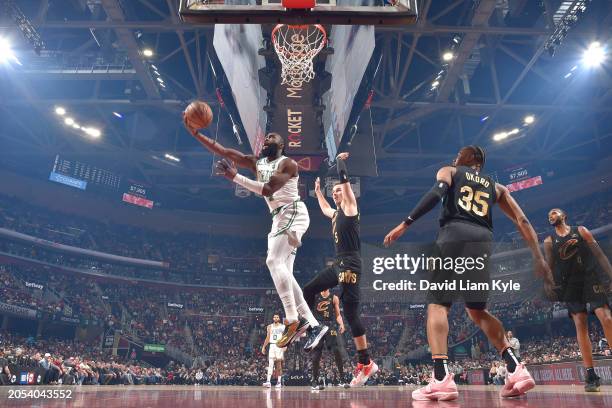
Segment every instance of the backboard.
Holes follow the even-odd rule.
[[[287,9],[281,4],[281,0],[181,0],[179,13],[184,22],[203,25],[212,24],[311,24],[360,25],[398,25],[413,24],[417,17],[417,0],[317,0],[314,9]]]

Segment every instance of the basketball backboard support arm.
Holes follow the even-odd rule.
[[[417,17],[417,0],[399,0],[391,4],[384,4],[385,0],[380,0],[381,5],[365,5],[360,1],[355,5],[351,5],[351,1],[337,5],[323,4],[316,5],[313,9],[285,9],[280,3],[276,4],[265,4],[242,5],[228,4],[232,0],[181,0],[179,11],[182,20],[188,23],[201,25],[218,24],[318,24],[351,25],[398,25],[415,24]]]

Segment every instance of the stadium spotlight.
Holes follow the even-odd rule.
[[[6,38],[0,37],[0,63],[4,64],[8,63],[12,61],[19,65],[23,65],[18,59],[11,48],[10,41]]]
[[[434,81],[431,85],[432,89],[438,87],[440,83],[437,79],[436,81]]]
[[[98,129],[94,128],[90,128],[82,127],[81,129],[87,134],[92,137],[95,138],[99,138],[101,135],[101,131]]]
[[[176,162],[180,162],[181,161],[180,158],[177,157],[171,154],[167,153],[165,153],[164,157],[169,160]]]
[[[66,117],[64,121],[66,125],[73,125],[74,123],[74,119],[70,117]]]
[[[588,67],[596,67],[601,65],[604,61],[606,57],[606,51],[599,41],[595,41],[590,44],[587,50],[584,51],[582,60],[584,65]]]
[[[524,117],[524,124],[527,125],[533,124],[535,120],[535,116],[533,115],[528,115]]]
[[[508,133],[506,132],[498,132],[500,133],[496,133],[493,137],[493,140],[496,141],[500,141],[507,138],[508,137]]]
[[[111,113],[118,118],[121,118],[119,119],[123,118],[123,115],[118,112],[114,111]]]
[[[142,51],[142,52],[145,57],[152,57],[154,54],[152,49],[147,48]]]
[[[442,56],[443,61],[448,62],[449,62],[454,58],[454,54],[450,51],[446,51]]]
[[[55,113],[60,116],[62,116],[66,114],[66,112],[65,108],[59,106],[55,108]]]

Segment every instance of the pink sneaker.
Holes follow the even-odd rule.
[[[524,394],[531,389],[535,387],[535,381],[522,362],[515,369],[514,373],[508,373],[505,384],[500,391],[500,397],[505,398],[516,397]]]
[[[436,381],[433,375],[428,385],[412,392],[412,399],[418,401],[451,401],[458,398],[458,390],[454,380],[454,374],[448,373],[442,381]]]
[[[359,363],[358,364],[353,376],[353,378],[350,383],[350,387],[359,387],[364,386],[368,379],[375,374],[378,370],[378,366],[374,361],[370,360],[370,364],[366,365]]]

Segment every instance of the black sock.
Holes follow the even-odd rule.
[[[509,373],[513,373],[520,362],[520,360],[515,354],[514,350],[510,347],[508,347],[502,352],[502,356],[507,366],[507,369]]]
[[[441,381],[445,378],[448,373],[448,360],[446,356],[442,357],[437,357],[433,358],[434,366],[434,376],[436,380]]]
[[[336,352],[335,359],[336,357],[336,363],[340,379],[344,377],[343,364],[342,357],[339,352]]]
[[[362,364],[366,365],[370,363],[370,356],[367,348],[362,350],[357,350],[358,356],[358,361],[361,365]]]
[[[586,368],[587,374],[587,380],[592,381],[596,379],[597,377],[597,376],[593,367],[588,367],[590,368]]]

